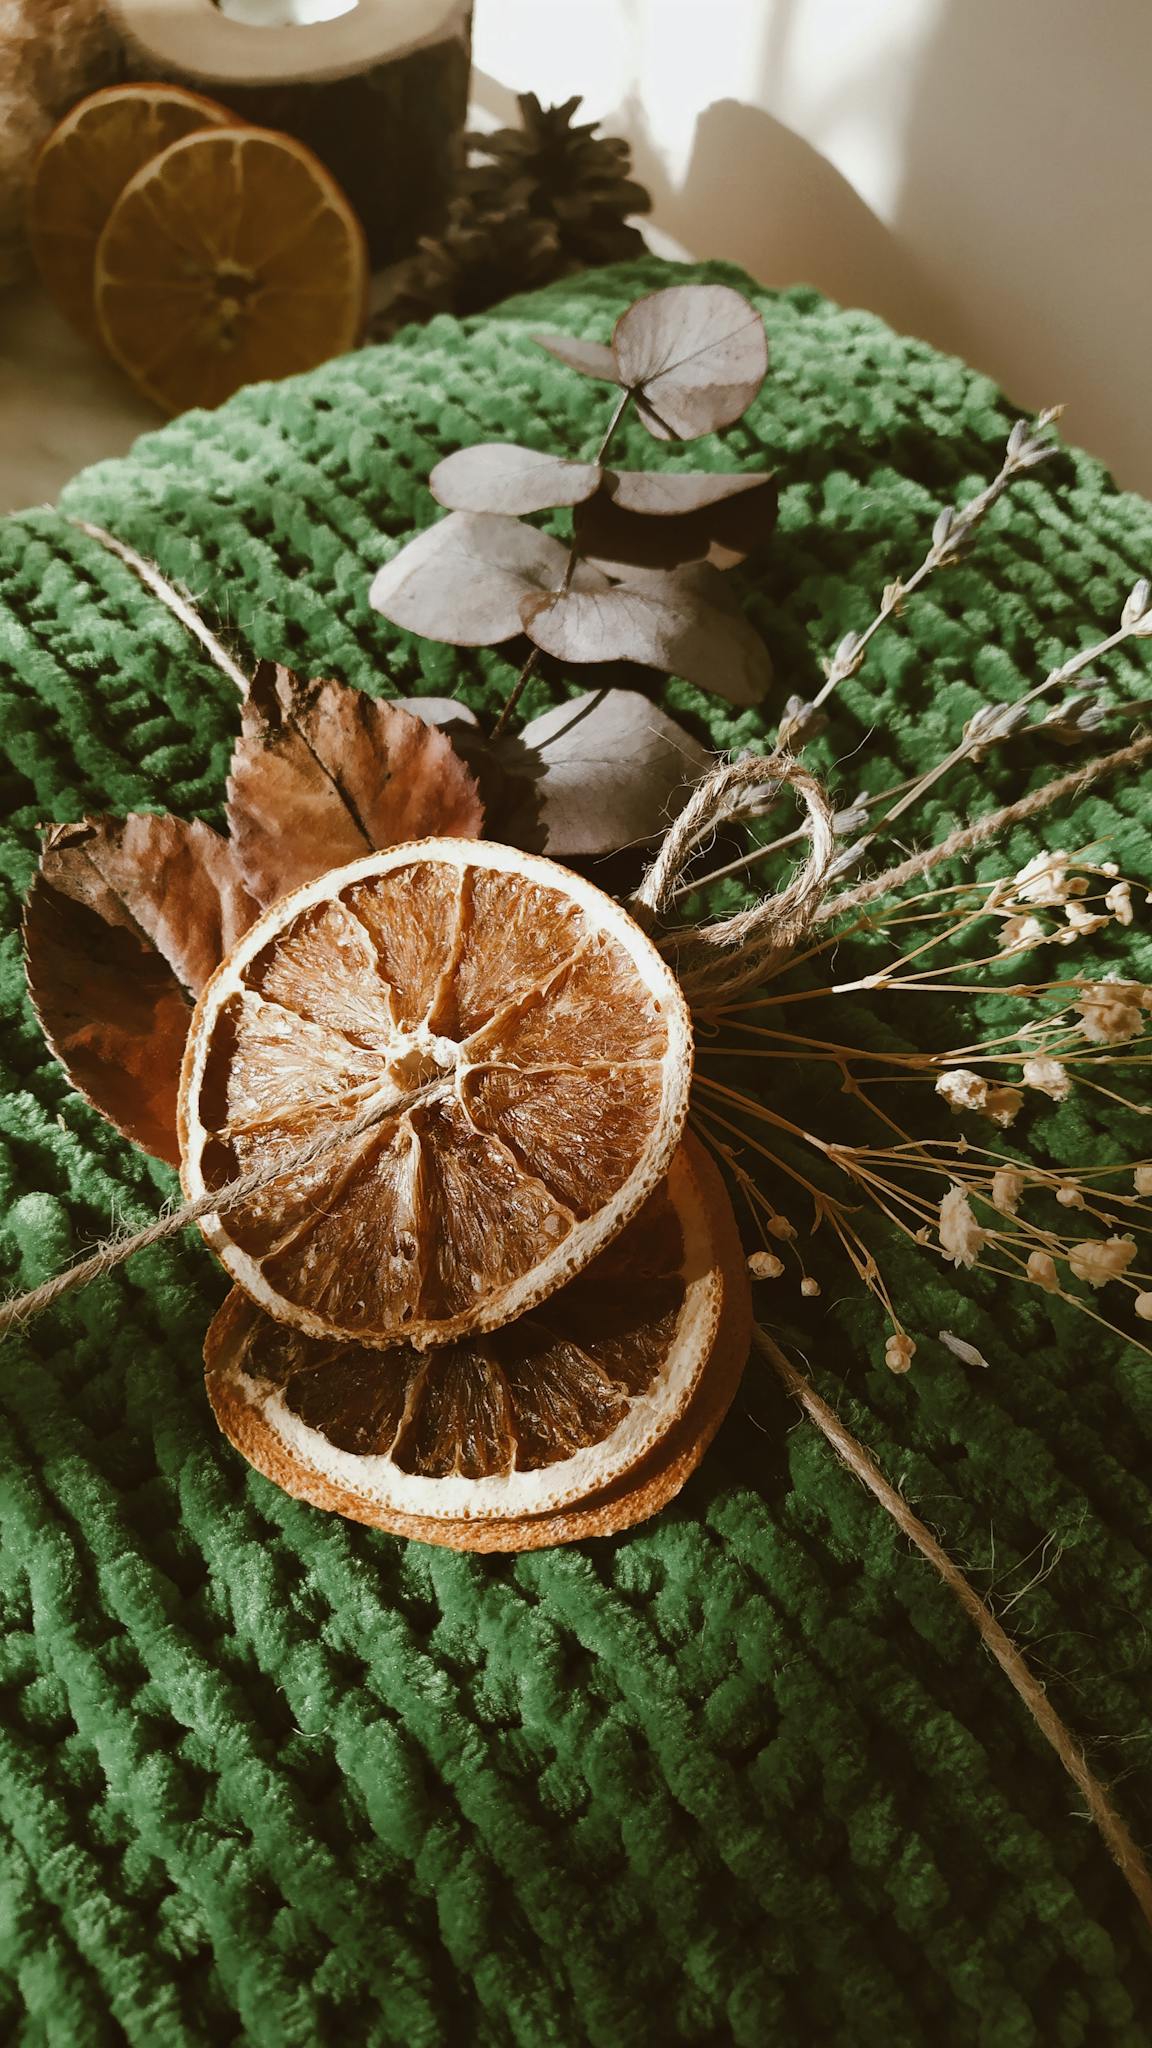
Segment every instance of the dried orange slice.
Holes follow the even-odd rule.
[[[362,228],[339,186],[315,156],[292,138],[249,127],[233,126],[188,135],[143,167],[122,191],[98,243],[95,265],[95,311],[105,345],[142,391],[168,412],[218,404],[243,384],[309,369],[357,344],[365,317],[369,262]]]
[[[111,87],[89,96],[71,110],[44,142],[33,171],[28,228],[32,252],[45,288],[63,313],[86,338],[99,344],[101,337],[94,306],[94,275],[97,244],[117,200],[136,172],[175,142],[197,130],[235,123],[231,112],[194,92],[167,84],[129,84]]]
[[[621,1230],[666,1172],[683,1132],[691,1073],[691,1025],[682,993],[665,960],[619,904],[551,861],[489,842],[441,838],[395,847],[323,876],[273,905],[243,938],[200,995],[185,1056],[180,1104],[184,1188],[193,1199],[246,1172],[285,1165],[274,1186],[201,1225],[230,1274],[275,1317],[313,1334],[424,1348],[510,1321],[574,1276]],[[383,1120],[301,1169],[291,1164],[303,1148],[378,1106]]]
[[[522,1318],[492,1333],[470,1336],[442,1350],[378,1349],[308,1338],[275,1322],[236,1289],[211,1325],[205,1348],[208,1392],[221,1428],[249,1462],[291,1494],[356,1520],[450,1548],[519,1551],[616,1531],[647,1517],[674,1495],[697,1464],[732,1399],[747,1355],[751,1318],[749,1287],[739,1239],[723,1183],[706,1155],[688,1139],[664,1182],[622,1233],[577,1277]]]

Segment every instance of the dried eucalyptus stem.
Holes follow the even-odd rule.
[[[490,736],[494,740],[501,736],[518,704],[525,687],[538,668],[541,656],[541,649],[533,645],[499,714]],[[621,390],[592,462],[597,465],[602,464],[612,441],[635,395],[632,389]],[[560,587],[561,591],[568,592],[580,559],[577,542],[573,536]]]

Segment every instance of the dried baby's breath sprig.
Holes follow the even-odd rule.
[[[1118,1325],[1091,1305],[1097,1293],[1127,1291],[1137,1322],[1152,1321],[1152,1276],[1136,1264],[1152,1236],[1152,1168],[1137,1162],[1090,1168],[1054,1167],[958,1138],[915,1137],[883,1106],[877,1091],[892,1083],[926,1083],[961,1118],[978,1117],[1004,1131],[1084,1086],[1135,1108],[1097,1078],[1103,1069],[1152,1064],[1141,1043],[1152,1020],[1152,992],[1136,982],[1083,975],[995,990],[1022,1008],[1018,1024],[972,1043],[936,1051],[877,1051],[764,1021],[790,1005],[860,993],[980,994],[965,977],[1002,957],[998,949],[944,968],[926,963],[929,954],[991,922],[1002,926],[1030,906],[1050,917],[1072,905],[1101,903],[1120,883],[1115,866],[1061,851],[1038,856],[1012,877],[926,891],[809,946],[799,959],[809,966],[862,928],[903,939],[886,968],[816,987],[787,988],[719,1009],[703,1025],[696,1101],[704,1126],[752,1207],[774,1215],[770,1197],[755,1188],[736,1157],[742,1145],[772,1162],[813,1201],[814,1229],[830,1224],[860,1278],[891,1320],[884,1360],[893,1371],[908,1370],[917,1346],[897,1314],[876,1260],[846,1204],[815,1170],[811,1176],[795,1164],[798,1145],[846,1178],[854,1193],[909,1240],[936,1252],[955,1272],[986,1271],[1036,1286],[1113,1329]],[[784,1061],[834,1065],[846,1093],[885,1127],[885,1143],[848,1142],[809,1130],[710,1070],[713,1053],[728,1061]],[[1131,905],[1131,884],[1100,921],[1123,923]]]

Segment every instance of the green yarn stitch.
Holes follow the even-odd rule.
[[[27,2045],[402,2043],[404,2048],[836,2043],[852,2048],[1148,2048],[1152,1944],[1068,1782],[945,1590],[755,1366],[704,1468],[665,1515],[622,1538],[513,1559],[459,1557],[338,1523],[292,1501],[252,1474],[218,1437],[202,1393],[199,1346],[224,1283],[191,1237],[105,1278],[5,1345],[0,1381],[0,2029]],[[652,261],[569,280],[475,321],[448,320],[168,426],[68,486],[62,511],[100,523],[153,559],[247,650],[376,690],[453,692],[489,709],[508,688],[503,656],[424,644],[390,628],[366,604],[372,570],[434,511],[424,480],[439,455],[476,438],[516,438],[578,455],[599,435],[605,394],[529,345],[542,327],[604,337],[627,302],[675,276],[749,283],[724,265],[681,271]],[[1048,1537],[1060,1555],[1008,1617],[1139,1834],[1152,1838],[1149,1738],[1152,1390],[1147,1361],[1050,1302],[945,1273],[930,1257],[891,1244],[883,1268],[923,1349],[904,1380],[883,1370],[881,1323],[816,1240],[824,1300],[798,1328],[817,1382],[981,1587],[1007,1599],[1033,1577]],[[15,933],[43,819],[150,806],[218,819],[237,707],[230,686],[125,567],[51,511],[0,525],[0,1062],[0,1243],[8,1285],[32,1284],[122,1214],[145,1217],[173,1183],[69,1091],[30,1017]],[[788,691],[811,693],[820,658],[919,554],[934,513],[991,475],[1014,413],[985,377],[801,289],[758,292],[774,366],[752,412],[722,439],[667,451],[628,426],[622,463],[777,467],[781,528],[766,566],[740,586]],[[981,698],[1010,696],[1107,624],[1152,555],[1152,510],[1071,451],[1018,487],[987,521],[970,553],[881,635],[819,749],[841,789],[879,786],[937,758]],[[1147,798],[1132,779],[1095,790],[1044,833],[1073,847],[1098,838],[1128,874],[1152,877]],[[924,807],[918,830],[935,835],[1052,771],[1052,759],[1023,744],[949,778]],[[1140,1152],[1140,1130],[1111,1105],[1081,1099],[1032,1119],[1035,1145],[1086,1163]],[[837,1035],[875,1044],[956,1041],[936,998],[836,1010]],[[671,681],[663,699],[722,748],[758,738],[766,724]],[[817,1075],[786,1066],[773,1081],[816,1125],[840,1112]],[[1077,957],[1152,978],[1149,941],[1138,925],[1122,949]],[[979,1344],[991,1369],[973,1374],[930,1340],[947,1327]],[[1022,831],[979,872],[1021,864],[1042,840]],[[1136,693],[1146,687],[1139,654],[1113,670]],[[558,686],[535,679],[526,717]]]

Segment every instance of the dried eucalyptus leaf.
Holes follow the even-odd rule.
[[[774,482],[755,475],[741,491],[681,512],[645,510],[636,501],[644,493],[628,491],[629,504],[609,486],[575,508],[574,531],[581,555],[609,573],[630,581],[634,569],[667,569],[694,562],[707,562],[720,569],[732,567],[765,546],[775,527],[779,495]],[[657,484],[697,483],[697,478],[652,477]]]
[[[582,374],[598,380],[613,383],[618,382],[616,361],[612,348],[601,343],[563,334],[535,334],[531,338],[540,346],[568,367]]]
[[[641,298],[617,320],[612,343],[618,382],[634,392],[642,419],[658,438],[690,439],[726,426],[740,417],[757,394],[767,370],[768,354],[763,320],[747,298],[728,286],[672,286]]]
[[[659,517],[671,517],[695,513],[748,493],[762,491],[770,482],[769,472],[713,473],[705,472],[609,471],[605,473],[605,492],[617,506],[631,513]]]
[[[614,587],[602,592],[569,591],[526,598],[522,608],[523,626],[537,646],[560,659],[579,662],[625,659],[678,675],[741,706],[760,702],[771,680],[771,664],[765,645],[745,619],[706,603],[694,589],[677,587],[676,579],[668,579],[664,588]]]
[[[377,572],[368,595],[371,605],[394,624],[433,639],[459,645],[493,645],[521,632],[520,606],[527,593],[560,587],[569,552],[562,542],[515,519],[492,513],[455,512],[419,535]]]
[[[455,724],[480,730],[480,722],[472,709],[457,698],[423,697],[408,697],[390,700],[400,709],[419,719],[426,724],[442,728]]]
[[[597,491],[602,473],[598,465],[580,463],[510,443],[487,442],[456,450],[436,465],[428,481],[433,494],[442,505],[459,511],[519,515],[577,503]]]
[[[218,963],[252,921],[258,908],[243,885],[231,846],[203,822],[133,813],[122,819],[97,818],[50,828],[25,915],[24,934],[29,992],[49,1045],[73,1083],[120,1131],[157,1157],[179,1164],[176,1109],[181,1063],[194,1000]]]
[[[714,756],[641,692],[614,689],[588,694],[549,710],[525,726],[518,742],[533,757],[536,815],[545,852],[565,856],[606,854],[657,837],[681,807],[698,776],[714,764]]]
[[[483,813],[475,781],[444,733],[397,706],[331,680],[305,682],[283,667],[263,662],[253,679],[229,773],[227,811],[232,838],[245,882],[262,905],[336,867],[382,848],[432,834],[474,837],[481,831]]]

